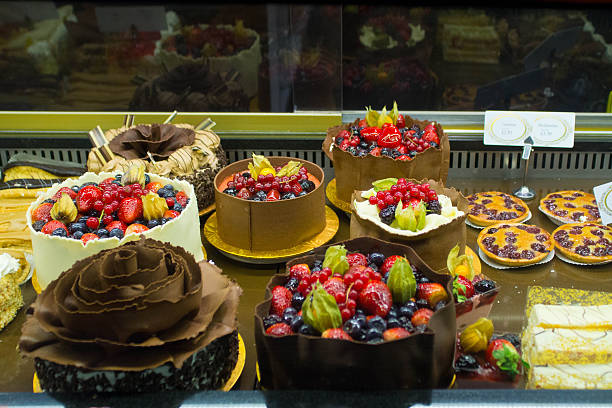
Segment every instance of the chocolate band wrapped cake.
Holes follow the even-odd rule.
[[[115,172],[124,173],[132,164],[140,164],[145,166],[146,172],[166,177],[184,180],[192,184],[196,194],[199,209],[202,210],[214,202],[214,189],[213,182],[216,174],[227,162],[224,152],[220,144],[220,137],[212,131],[206,130],[195,130],[193,126],[186,124],[156,124],[146,125],[143,124],[106,131],[105,136],[109,143],[109,148],[114,153],[115,158],[103,164],[92,150],[89,155],[87,165],[90,172]]]
[[[36,371],[43,390],[51,392],[151,392],[156,391],[217,389],[227,381],[238,358],[237,322],[236,315],[241,288],[221,274],[219,269],[206,262],[196,263],[193,257],[181,248],[149,239],[142,239],[100,253],[77,262],[42,292],[28,311],[29,315],[23,327],[19,347],[24,354],[35,359]]]

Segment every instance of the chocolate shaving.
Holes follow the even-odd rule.
[[[112,139],[109,143],[112,152],[121,156],[128,160],[137,159],[149,159],[149,152],[154,159],[163,160],[167,159],[171,154],[182,147],[192,145],[195,139],[195,132],[191,129],[176,126],[169,124],[154,124],[150,125],[139,125],[131,128]]]

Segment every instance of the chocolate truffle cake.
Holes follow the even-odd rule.
[[[109,130],[105,133],[105,137],[109,142],[109,147],[116,157],[104,164],[92,150],[89,154],[87,164],[88,170],[95,173],[104,172],[123,173],[133,164],[144,164],[146,172],[169,178],[176,178],[187,181],[193,185],[196,194],[199,211],[214,203],[214,179],[219,170],[227,164],[227,159],[220,143],[220,138],[215,132],[208,130],[197,130],[189,124],[142,124]]]
[[[238,358],[237,320],[236,315],[241,288],[222,275],[219,269],[204,261],[198,264],[191,255],[181,248],[157,241],[143,238],[112,249],[106,250],[77,262],[44,290],[29,309],[19,346],[24,355],[34,358],[36,371],[42,388],[49,392],[157,392],[171,390],[203,390],[220,388],[229,378]]]

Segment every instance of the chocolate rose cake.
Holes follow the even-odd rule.
[[[24,354],[35,359],[35,367],[42,389],[51,392],[155,392],[170,390],[199,390],[220,388],[229,378],[238,358],[237,322],[236,315],[241,288],[221,274],[219,269],[205,261],[198,264],[191,255],[181,248],[157,241],[143,238],[112,249],[106,250],[77,262],[47,286],[29,309],[19,346]]]

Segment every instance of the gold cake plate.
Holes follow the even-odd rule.
[[[236,247],[226,243],[219,237],[216,213],[213,213],[208,219],[204,227],[204,235],[209,242],[222,253],[228,257],[235,260],[252,264],[268,264],[281,263],[323,245],[332,239],[338,230],[339,226],[339,219],[335,212],[326,205],[325,210],[326,225],[323,230],[318,234],[312,238],[297,245],[289,248],[278,250],[249,250]]]
[[[34,289],[37,294],[41,294],[42,290],[39,283],[37,279],[37,276],[35,268],[34,269],[32,273],[31,282]],[[202,248],[204,259],[204,260],[208,259],[206,250],[204,246],[202,244]]]
[[[212,204],[205,208],[200,211],[199,212],[199,216],[203,216],[212,213],[214,210],[215,212],[216,206],[214,202],[213,204]]]
[[[238,334],[238,340],[239,344],[238,351],[238,358],[230,377],[227,381],[224,386],[219,389],[219,391],[227,392],[231,390],[237,382],[241,375],[245,365],[246,353],[245,344],[239,332]],[[41,387],[36,373],[35,371],[33,379],[33,393],[40,393],[44,392]]]
[[[325,192],[326,192],[326,196],[332,205],[350,215],[352,211],[351,210],[351,203],[344,201],[337,197],[336,180],[334,177],[327,185]]]

